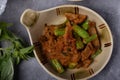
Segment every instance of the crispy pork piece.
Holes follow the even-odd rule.
[[[58,53],[55,57],[59,60],[62,65],[66,67],[69,63],[70,62],[70,58],[72,57],[68,56],[64,56],[64,55],[59,53],[59,55]]]
[[[69,13],[65,13],[65,15],[67,18],[69,20],[77,24],[80,24],[84,22],[87,18],[87,16],[82,14],[77,14]]]
[[[88,31],[90,35],[97,34],[97,38],[96,39],[92,41],[93,46],[97,49],[101,47],[101,46],[98,34],[96,27],[96,23],[94,22],[89,22],[89,27]]]
[[[71,58],[71,62],[72,62],[76,63],[80,60],[81,56],[80,54],[74,54]]]
[[[86,60],[84,60],[83,63],[83,67],[86,68],[92,63],[92,60],[88,59]]]
[[[86,47],[81,53],[81,60],[83,61],[89,58],[91,54],[94,54],[95,53],[95,49],[92,47],[91,43],[88,43]]]
[[[95,53],[97,49],[93,47],[92,43],[90,43],[92,42],[88,43],[88,45],[90,49],[92,52],[93,55]]]
[[[67,22],[66,24],[65,33],[63,36],[65,41],[65,43],[70,42],[71,39],[73,39],[72,35],[72,31],[73,29],[70,23],[71,22]]]

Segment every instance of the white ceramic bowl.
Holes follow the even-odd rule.
[[[96,75],[97,74],[105,67],[109,60],[111,56],[113,47],[113,41],[111,32],[108,25],[102,17],[94,11],[88,8],[82,6],[76,5],[61,5],[63,6],[59,6],[45,10],[41,11],[36,11],[29,9],[25,10],[22,15],[21,18],[21,23],[24,25],[28,32],[30,39],[32,45],[35,45],[35,48],[34,53],[36,58],[39,63],[43,68],[45,71],[49,73],[49,74],[57,79],[61,80],[65,79],[69,79],[73,80],[78,79],[88,79]],[[98,33],[100,34],[100,38],[102,47],[102,53],[97,56],[92,64],[86,69],[81,68],[79,69],[68,70],[62,74],[57,73],[52,67],[46,60],[42,54],[42,52],[40,50],[39,41],[38,43],[39,38],[42,33],[45,23],[50,24],[52,24],[56,22],[60,22],[59,19],[57,19],[59,15],[64,14],[66,12],[79,13],[88,15],[89,20],[95,21],[97,26]]]

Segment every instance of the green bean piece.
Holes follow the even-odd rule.
[[[100,49],[98,49],[95,53],[91,55],[92,60],[93,59],[103,51]]]
[[[76,32],[73,32],[73,34],[76,40],[76,48],[79,49],[83,49],[84,47],[84,45],[82,41],[81,40],[81,39]]]
[[[88,30],[89,26],[89,21],[87,19],[82,25],[83,29]]]
[[[65,34],[65,28],[57,28],[54,30],[54,34],[57,36],[61,36]]]
[[[85,45],[86,44],[92,41],[97,38],[97,34],[93,34],[93,35],[85,39],[84,40]]]
[[[73,32],[74,38],[76,39],[80,39],[80,36],[75,32]]]
[[[88,32],[84,30],[84,29],[79,26],[75,24],[73,24],[73,30],[82,38],[88,38],[89,36]]]
[[[51,63],[55,69],[56,69],[58,73],[63,73],[64,71],[64,69],[57,59],[53,59],[52,58]]]
[[[80,39],[76,41],[76,48],[79,49],[83,49],[84,48],[84,44],[83,43]]]
[[[71,69],[75,68],[77,64],[78,63],[75,63],[71,62],[70,64],[69,62],[68,68]]]

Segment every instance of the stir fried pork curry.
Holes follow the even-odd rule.
[[[43,54],[45,54],[45,55],[50,62],[56,70],[60,73],[65,72],[63,71],[67,68],[71,69],[83,67],[86,68],[91,64],[96,56],[100,53],[101,53],[101,46],[98,33],[96,27],[96,23],[87,19],[88,16],[86,15],[81,14],[65,13],[67,20],[64,24],[64,25],[59,26],[55,25],[46,25],[44,29],[43,35],[40,36],[40,38],[39,42],[41,43],[42,47]]]

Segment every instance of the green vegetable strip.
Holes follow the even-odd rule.
[[[52,58],[51,63],[56,70],[60,73],[63,73],[64,71],[64,70],[62,66],[57,59],[53,59]]]
[[[81,39],[76,32],[73,32],[73,34],[76,40],[76,48],[79,49],[83,49],[84,47],[84,45],[82,41],[81,40]]]
[[[73,32],[73,34],[76,40],[77,39],[81,37],[79,36],[77,36],[79,35],[75,32]]]
[[[85,45],[86,44],[97,38],[97,34],[93,34],[93,35],[85,39],[84,40]]]
[[[88,30],[89,26],[89,21],[86,20],[82,25],[82,27],[86,30]]]
[[[84,45],[82,41],[81,40],[77,40],[76,43],[76,48],[79,49],[83,49],[84,47]]]
[[[57,36],[61,36],[65,34],[65,29],[63,28],[58,28],[54,30],[54,34]]]
[[[68,68],[72,69],[76,67],[75,66],[78,64],[76,63],[71,62],[70,64],[69,62]]]
[[[92,60],[93,59],[103,51],[100,49],[99,49],[92,55],[91,56]]]
[[[90,35],[86,32],[88,31],[86,31],[82,28],[79,26],[75,24],[73,26],[73,30],[82,38],[88,38],[89,36]]]

